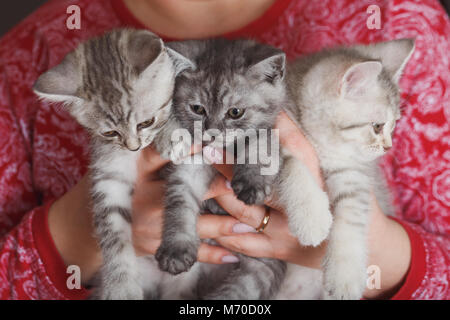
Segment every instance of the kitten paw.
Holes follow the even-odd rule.
[[[342,259],[338,260],[331,258],[324,269],[324,287],[323,298],[326,300],[358,300],[362,298],[366,285],[367,275],[365,267],[362,263],[355,263],[351,261],[354,259],[346,259],[345,261]]]
[[[196,243],[184,242],[176,243],[167,243],[163,242],[157,251],[155,257],[158,262],[159,268],[163,271],[165,271],[175,275],[189,270],[192,266],[197,260],[197,256],[198,246]]]
[[[255,183],[244,178],[237,179],[233,179],[231,183],[232,188],[235,194],[239,200],[243,201],[246,205],[262,204],[267,196],[271,193],[271,188],[268,186],[257,182]]]
[[[298,237],[300,244],[307,246],[316,246],[323,242],[328,236],[333,220],[332,214],[329,209],[329,203],[328,198],[324,192],[315,199],[308,199],[310,200],[300,207],[294,208],[294,212],[288,215],[293,218],[289,220],[289,227],[292,234]]]

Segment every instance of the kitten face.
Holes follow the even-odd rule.
[[[94,135],[103,140],[133,151],[143,148],[152,142],[155,136],[168,119],[171,109],[171,103],[174,81],[171,62],[167,55],[162,53],[142,75],[134,77],[130,74],[126,83],[120,82],[116,79],[103,78],[100,86],[90,87],[87,80],[79,89],[77,105],[77,120]]]
[[[151,143],[161,127],[165,124],[169,116],[171,108],[172,87],[169,82],[166,90],[142,99],[132,94],[126,96],[125,100],[131,103],[118,101],[114,103],[115,110],[111,111],[111,104],[99,98],[94,102],[86,99],[83,103],[83,108],[92,110],[83,117],[83,124],[91,133],[108,142],[116,144],[131,151],[136,151],[147,146]],[[136,103],[136,100],[140,100],[140,103]]]
[[[176,74],[189,66],[186,59],[172,50],[165,48],[160,38],[149,32],[126,29],[119,29],[81,44],[75,51],[69,54],[60,64],[41,75],[34,87],[35,92],[44,99],[65,103],[72,116],[93,135],[104,141],[132,151],[136,151],[150,144],[160,129],[167,121],[171,111],[173,90]]]
[[[392,136],[396,122],[400,116],[398,91],[392,89],[392,83],[380,73],[379,77],[369,84],[364,84],[364,88],[358,92],[346,93],[341,92],[334,103],[336,107],[335,122],[338,132],[344,141],[356,147],[357,151],[360,155],[368,160],[372,160],[386,153],[392,146]]]
[[[313,57],[311,66],[303,76],[301,90],[302,103],[305,107],[303,111],[303,125],[309,131],[320,137],[327,144],[364,161],[371,161],[387,152],[392,146],[392,136],[396,122],[400,117],[400,97],[398,83],[403,70],[414,49],[414,41],[407,39],[402,39],[365,46],[356,46],[348,48],[325,51]],[[303,62],[299,67],[305,67]]]
[[[226,135],[226,133],[238,129],[246,130],[252,128],[258,128],[267,126],[268,118],[265,114],[271,107],[270,102],[266,100],[264,95],[258,87],[249,82],[243,75],[236,74],[227,79],[218,76],[217,81],[209,82],[207,80],[208,75],[203,70],[196,73],[187,75],[180,80],[175,99],[175,111],[184,127],[189,129],[193,135],[194,121],[201,121],[203,132],[207,131],[216,136],[221,136],[230,139],[230,134]],[[220,147],[220,141],[216,141],[215,146]],[[225,141],[226,145],[234,141]],[[216,128],[216,134],[213,133]]]
[[[210,145],[219,148],[234,142],[232,131],[239,138],[247,129],[270,128],[285,96],[285,91],[283,83],[284,65],[285,61],[284,54],[274,48],[257,44],[251,41],[232,41],[220,40],[220,43],[210,41],[202,53],[194,57],[196,69],[183,72],[177,79],[174,100],[175,114],[183,127],[194,133],[194,124],[197,120],[202,123],[202,130],[215,138]],[[258,47],[264,47],[268,52],[262,57],[253,57],[253,50]]]

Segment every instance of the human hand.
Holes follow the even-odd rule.
[[[139,160],[138,167],[139,176],[137,181],[133,198],[132,228],[133,242],[137,255],[154,255],[161,243],[163,224],[163,215],[164,207],[163,203],[165,187],[166,182],[159,177],[158,170],[164,166],[168,161],[161,158],[157,152],[151,148],[146,148]],[[197,230],[198,234],[201,239],[210,239],[233,234],[233,225],[240,223],[236,219],[230,216],[221,216],[209,214],[199,216],[197,223]],[[201,243],[198,252],[198,261],[217,264],[226,263],[237,262],[237,258],[228,250],[222,247]],[[219,174],[212,184],[208,192],[204,198],[205,200],[210,198],[232,193],[231,188],[227,186],[226,179]]]
[[[218,176],[205,198],[214,197],[231,216],[204,215],[199,217],[197,230],[200,237],[216,239],[223,247],[201,244],[197,260],[209,263],[220,263],[237,262],[231,251],[243,253],[250,256],[275,258],[314,268],[319,268],[326,248],[326,242],[317,247],[301,247],[296,238],[289,234],[286,215],[275,209],[271,209],[271,217],[268,225],[262,234],[255,233],[255,228],[259,226],[265,214],[265,208],[258,206],[248,207],[235,198],[224,177],[231,178],[231,168],[224,165],[215,165],[224,176]],[[101,266],[101,254],[95,238],[92,223],[92,214],[90,210],[89,178],[87,174],[77,185],[52,205],[49,211],[48,222],[51,235],[66,265],[76,264],[81,268],[82,283],[86,283]],[[151,148],[147,148],[142,153],[139,166],[139,176],[133,201],[133,241],[138,255],[154,254],[159,246],[162,231],[164,182],[158,178],[157,171],[167,163]],[[394,221],[385,217],[374,199],[369,234],[369,264],[376,264],[383,268],[383,278],[384,290],[375,292],[366,292],[366,297],[374,298],[393,290],[400,285],[409,267],[410,255],[409,239],[403,228]],[[295,156],[306,164],[316,178],[318,183],[323,187],[318,161],[313,149],[301,132],[287,116],[282,113],[276,125],[280,130],[280,141]],[[385,251],[388,246],[391,250]]]
[[[256,229],[264,218],[266,209],[262,206],[247,206],[232,193],[227,193],[214,198],[231,216],[237,218],[243,225],[236,225],[234,234],[219,237],[215,239],[223,246],[237,252],[256,257],[265,257],[278,259],[319,269],[322,257],[325,252],[325,243],[318,247],[302,247],[297,238],[290,234],[285,214],[271,203],[266,204],[271,206],[269,222],[263,233],[256,233]],[[297,127],[286,115],[282,114],[278,119],[276,128],[280,129],[279,133],[280,141],[293,155],[305,163],[311,171],[319,184],[323,186],[318,160],[312,147]],[[231,165],[215,164],[216,169],[230,181],[233,173]]]
[[[326,241],[317,247],[306,247],[299,244],[298,239],[290,234],[286,214],[271,207],[269,222],[263,233],[249,232],[227,236],[223,236],[216,239],[222,246],[236,252],[255,257],[262,257],[273,258],[313,268],[320,268],[322,260],[326,250]],[[368,298],[388,297],[401,285],[409,266],[410,256],[410,248],[408,236],[402,227],[395,221],[387,218],[380,209],[374,195],[372,195],[369,229],[368,237],[369,251],[368,265],[378,265],[382,270],[381,289],[367,289],[364,296]],[[324,183],[321,176],[319,162],[312,146],[294,123],[283,112],[278,119],[276,127],[279,131],[280,143],[289,150],[292,154],[309,168],[319,185],[324,189]],[[236,198],[234,194],[228,193],[215,198],[228,213],[242,222],[255,228],[259,226],[265,214],[265,208],[261,206],[247,206]],[[232,170],[230,166],[216,164],[216,168],[230,180],[232,175]],[[271,203],[266,204],[273,207]]]
[[[81,270],[81,282],[84,284],[88,282],[101,266],[102,261],[101,252],[96,239],[92,219],[89,174],[86,174],[74,187],[51,205],[48,215],[48,222],[50,233],[57,249],[66,265],[78,265]],[[169,162],[161,158],[153,148],[149,147],[142,151],[138,166],[138,176],[133,197],[132,228],[132,233],[135,250],[138,255],[145,255],[154,254],[159,245],[162,232],[162,218],[165,182],[159,178],[158,170]],[[212,238],[232,234],[233,225],[239,223],[236,219],[230,216],[205,215],[198,218],[198,233],[201,238]],[[228,263],[237,261],[230,251],[221,247],[202,244],[199,249],[198,256],[199,261],[211,263]],[[232,192],[226,185],[224,177],[219,175],[212,185],[205,199]]]
[[[214,197],[232,216],[222,216],[206,214],[199,217],[197,227],[199,237],[203,239],[208,238],[217,240],[229,249],[253,256],[261,256],[270,257],[318,268],[324,251],[324,246],[313,248],[300,246],[297,239],[289,233],[286,216],[278,210],[272,208],[270,222],[263,234],[257,234],[255,229],[263,219],[265,212],[265,208],[258,206],[247,207],[235,197],[231,189],[227,186],[225,176],[230,181],[232,174],[232,166],[220,165],[214,165],[221,173],[213,183],[205,199]],[[138,255],[154,254],[158,248],[161,242],[163,215],[163,200],[165,182],[159,178],[157,172],[167,161],[160,158],[156,152],[149,148],[145,152],[141,158],[139,167],[140,177],[137,182],[133,204],[133,241]],[[308,166],[322,186],[320,170],[313,148],[288,117],[285,115],[280,117],[277,126],[283,128],[280,132],[280,139],[282,144],[286,145],[291,152]],[[236,258],[227,249],[202,243],[199,249],[198,256],[199,261],[211,263],[223,263],[223,256],[225,261],[234,262]],[[247,238],[258,240],[246,242]],[[236,250],[241,243],[245,245]]]

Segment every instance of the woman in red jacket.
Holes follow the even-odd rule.
[[[229,38],[251,37],[281,48],[292,58],[341,44],[366,43],[407,37],[416,38],[416,49],[401,80],[403,115],[396,129],[393,149],[383,158],[383,168],[395,199],[397,219],[386,218],[373,200],[369,240],[370,254],[369,263],[381,267],[381,289],[366,289],[365,298],[424,299],[450,299],[449,281],[450,223],[450,76],[449,72],[450,44],[450,21],[437,0],[358,1],[254,0],[205,1],[163,0],[81,0],[76,3],[81,13],[80,25],[67,23],[74,11],[67,10],[72,2],[59,0],[47,3],[0,39],[0,299],[83,299],[88,291],[83,287],[70,289],[67,285],[67,265],[78,265],[81,269],[82,283],[87,283],[102,262],[92,231],[88,192],[89,182],[85,175],[87,167],[87,134],[59,107],[38,101],[30,89],[38,75],[56,64],[82,41],[116,27],[128,26],[151,29],[166,40],[210,37],[224,35]],[[201,238],[216,238],[223,247],[214,247],[203,244],[199,251],[199,260],[212,263],[233,263],[237,261],[231,250],[254,256],[272,257],[319,269],[325,245],[315,248],[301,247],[289,233],[285,216],[273,209],[270,221],[263,234],[252,232],[261,222],[265,210],[259,207],[247,207],[235,199],[222,176],[216,181],[207,196],[216,198],[232,216],[228,217],[206,215],[199,218],[198,229]],[[140,180],[136,188],[133,217],[133,236],[137,254],[154,254],[160,242],[163,181],[158,180],[155,173],[164,163],[150,147],[140,160]],[[281,117],[277,125],[280,129],[282,142],[305,162],[321,182],[320,171],[312,148],[288,118]],[[377,11],[380,15],[380,25],[366,22]],[[226,177],[228,168],[220,168]]]

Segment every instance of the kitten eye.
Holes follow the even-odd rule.
[[[382,131],[385,124],[383,123],[372,123],[373,131],[374,129],[375,134],[379,134]]]
[[[195,104],[190,106],[192,111],[195,113],[200,115],[204,115],[206,112],[205,108],[203,106]]]
[[[116,131],[112,130],[112,131],[103,132],[102,135],[109,138],[120,136],[120,134]]]
[[[244,114],[245,110],[246,109],[234,108],[230,108],[227,113],[231,118],[236,119],[240,118]]]
[[[137,130],[139,130],[147,128],[153,125],[155,121],[155,120],[154,116],[152,119],[142,122],[137,125]]]

